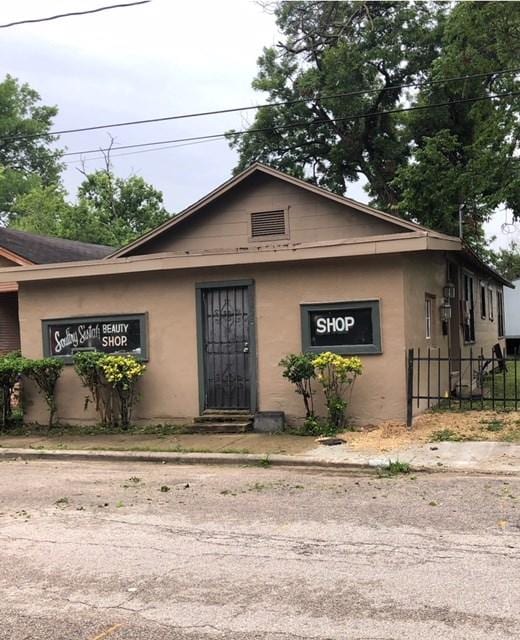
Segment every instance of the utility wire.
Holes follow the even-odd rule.
[[[520,67],[483,73],[465,75],[421,82],[409,83],[384,87],[344,92],[322,96],[315,96],[279,102],[266,103],[249,106],[244,106],[183,114],[121,122],[52,131],[45,134],[37,134],[15,135],[0,138],[4,142],[37,138],[98,130],[102,129],[155,123],[214,115],[219,115],[244,111],[293,105],[308,102],[312,100],[321,101],[332,99],[351,97],[367,94],[383,92],[413,87],[420,88],[425,86],[474,79],[491,76],[497,76],[520,72]]]
[[[216,138],[212,140],[202,140],[178,144],[175,144],[164,146],[155,147],[150,149],[142,149],[137,151],[122,153],[110,154],[110,158],[124,157],[128,156],[139,155],[159,151],[192,146],[209,143],[210,142],[221,142],[225,140],[222,138]],[[106,160],[106,156],[102,155],[102,156],[91,157],[82,159],[65,161],[64,164],[68,165],[79,164],[85,162],[90,162],[100,160]]]
[[[101,148],[70,152],[63,153],[62,156],[83,155],[108,151],[130,149],[196,141],[207,141],[220,138],[239,136],[249,133],[256,133],[277,132],[302,127],[308,127],[321,124],[330,124],[379,116],[389,114],[418,111],[460,104],[472,103],[491,99],[519,96],[519,91],[456,100],[435,104],[368,112],[337,118],[320,119],[304,122],[299,122],[286,125],[249,129],[175,139],[155,141],[135,144],[114,146],[110,148]]]
[[[14,26],[51,21],[58,19],[67,17],[78,16],[97,13],[108,10],[131,7],[148,3],[152,0],[142,0],[134,2],[117,4],[113,5],[100,7],[95,9],[59,14],[43,18],[31,19],[17,21],[0,25],[0,28],[8,28]]]

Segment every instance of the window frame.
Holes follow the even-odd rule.
[[[475,302],[474,298],[475,290],[474,284],[475,276],[472,272],[463,269],[462,276],[462,300],[464,304],[463,315],[464,320],[466,315],[465,306],[469,302],[469,325],[465,321],[463,324],[463,336],[464,344],[473,344],[476,342],[475,321]],[[467,282],[469,286],[467,287]]]
[[[41,325],[43,349],[43,353],[44,357],[52,357],[60,360],[68,365],[73,363],[74,359],[74,355],[66,355],[52,354],[49,332],[50,327],[54,325],[118,322],[123,322],[126,320],[137,320],[139,324],[141,355],[126,351],[111,352],[97,351],[99,353],[110,355],[126,355],[134,357],[137,360],[147,362],[149,361],[149,317],[147,312],[144,313],[113,314],[90,316],[70,316],[55,318],[47,318],[41,320]],[[82,349],[77,349],[78,354]]]
[[[504,338],[505,334],[505,324],[504,307],[503,290],[497,288],[497,322],[498,338]]]
[[[493,289],[489,284],[488,289],[488,317],[491,322],[494,322],[494,302]]]
[[[300,309],[302,340],[302,348],[303,352],[318,354],[327,351],[343,355],[379,355],[383,353],[382,347],[381,324],[381,305],[379,299],[371,299],[367,300],[354,300],[334,302],[314,303],[300,303]],[[329,345],[313,346],[311,338],[311,312],[329,311],[336,309],[341,310],[341,312],[360,308],[370,308],[371,312],[372,330],[373,340],[371,344],[358,345]]]
[[[481,319],[487,319],[487,305],[488,287],[485,281],[480,281],[480,315]]]
[[[434,339],[436,330],[434,313],[436,296],[433,294],[425,293],[425,305],[424,309],[425,313],[425,339],[431,341]]]

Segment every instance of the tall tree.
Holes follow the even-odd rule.
[[[78,191],[79,224],[82,225],[81,219],[93,221],[89,231],[93,242],[100,242],[114,246],[122,246],[170,218],[163,204],[163,194],[145,181],[142,177],[133,175],[126,179],[114,175],[112,171],[100,170],[86,176]]]
[[[511,241],[507,248],[498,250],[493,257],[493,263],[498,272],[502,274],[506,279],[513,280],[520,278],[520,247],[517,241]]]
[[[520,64],[520,3],[484,2],[445,3],[435,2],[341,2],[277,2],[273,8],[283,39],[276,47],[264,49],[253,87],[267,93],[271,102],[300,101],[292,104],[258,109],[251,131],[242,136],[229,135],[231,145],[239,151],[238,171],[257,159],[342,194],[351,183],[364,178],[373,204],[450,233],[456,233],[459,203],[466,204],[467,238],[477,246],[482,242],[481,223],[501,201],[520,214],[519,188],[517,180],[518,100],[495,100],[431,108],[415,113],[387,113],[408,106],[425,106],[519,89],[518,74],[496,76],[491,72]],[[465,82],[440,82],[431,86],[428,81],[483,72],[489,76]],[[423,88],[399,86],[421,83]],[[349,96],[321,98],[347,92]]]
[[[57,139],[50,135],[52,122],[58,111],[57,107],[41,105],[39,94],[27,84],[22,84],[16,79],[8,75],[0,85],[0,218],[4,223],[8,222],[14,199],[18,196],[27,193],[32,189],[41,185],[45,187],[58,182],[62,167],[59,162],[61,152],[52,148],[52,143]]]
[[[76,204],[67,203],[65,190],[60,186],[37,186],[27,193],[19,196],[14,200],[10,226],[25,231],[117,247],[124,245],[168,219],[169,215],[163,205],[163,194],[140,177],[132,176],[126,179],[116,176],[110,171],[101,170],[87,175],[78,190],[78,196]]]
[[[424,87],[417,96],[416,103],[421,106],[444,102],[451,103],[449,107],[411,113],[405,120],[412,161],[401,165],[392,184],[400,195],[398,210],[407,217],[417,218],[426,225],[453,234],[457,233],[459,204],[464,206],[464,235],[476,245],[484,243],[483,224],[498,206],[507,206],[515,217],[520,215],[520,182],[519,135],[520,97],[462,103],[455,102],[469,98],[483,98],[495,94],[520,92],[520,4],[497,2],[464,2],[455,5],[446,23],[442,40],[442,53],[433,64],[431,74],[433,80],[464,75],[487,74],[485,78],[474,78],[458,83],[439,82]],[[516,73],[497,74],[493,72],[516,68]]]

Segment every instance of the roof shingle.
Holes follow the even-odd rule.
[[[0,228],[0,246],[21,257],[35,264],[46,264],[97,259],[103,258],[115,250],[111,247],[53,237],[38,235],[9,228]]]

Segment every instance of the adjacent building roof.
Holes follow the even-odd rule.
[[[113,252],[113,247],[38,235],[9,228],[0,228],[0,250],[4,249],[10,256],[22,258],[21,263],[26,264],[49,264],[54,263],[83,261],[103,258]]]

